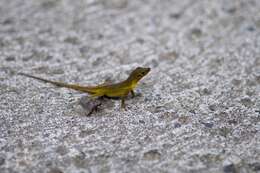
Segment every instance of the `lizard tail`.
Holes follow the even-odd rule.
[[[38,80],[43,82],[52,84],[58,87],[62,87],[71,89],[79,91],[88,93],[92,95],[95,95],[96,93],[93,88],[84,86],[81,86],[73,84],[68,84],[60,82],[57,82],[49,80],[42,78],[27,74],[23,73],[19,73],[17,74],[21,75],[31,78]]]

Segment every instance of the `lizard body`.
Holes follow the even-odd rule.
[[[121,100],[121,107],[125,109],[125,99],[130,92],[134,97],[134,89],[141,78],[142,79],[150,70],[150,68],[137,67],[135,70],[133,70],[127,79],[121,82],[113,84],[103,84],[95,86],[82,86],[74,84],[68,84],[66,83],[53,81],[42,78],[27,74],[23,73],[18,73],[21,75],[35,79],[48,83],[55,85],[55,86],[67,88],[87,93],[91,95],[93,97],[101,97],[118,98],[118,96]]]

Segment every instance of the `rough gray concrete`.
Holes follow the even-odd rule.
[[[102,0],[98,1],[92,0],[0,0],[0,158],[0,173],[33,172],[37,173],[126,172],[220,173],[252,173],[260,171],[260,14],[260,0],[254,0]],[[138,97],[126,100],[128,111],[120,111],[120,102],[116,100],[108,101],[93,116],[84,116],[84,109],[79,105],[85,94],[58,88],[16,74],[23,72],[55,80],[83,84],[98,84],[109,78],[114,81],[121,81],[137,66],[148,66],[152,68],[151,73],[142,80],[137,90]]]

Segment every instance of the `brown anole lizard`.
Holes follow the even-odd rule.
[[[131,93],[133,97],[135,95],[134,90],[138,83],[140,79],[141,79],[146,75],[147,75],[150,70],[150,68],[138,67],[136,69],[132,71],[127,79],[121,82],[112,84],[103,84],[95,86],[82,86],[74,84],[65,84],[67,83],[53,81],[42,78],[27,74],[23,73],[18,73],[21,75],[36,79],[44,82],[53,84],[54,85],[60,87],[68,88],[79,91],[88,93],[89,94],[93,97],[101,97],[116,98],[120,98],[121,100],[121,107],[125,109],[125,100],[128,94]]]

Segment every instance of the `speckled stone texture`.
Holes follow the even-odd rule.
[[[120,172],[189,173],[255,173],[260,171],[260,0],[254,0],[83,0],[0,0],[0,173],[93,173]],[[81,104],[86,95],[75,91],[55,87],[32,79],[17,75],[18,71],[54,80],[87,85],[93,85],[101,83],[108,79],[118,81],[125,79],[131,70],[138,66],[148,66],[153,69],[140,83],[136,90],[137,96],[126,101],[127,107],[126,111],[120,109],[120,100],[105,100],[98,111],[89,116],[85,116],[85,111]]]

